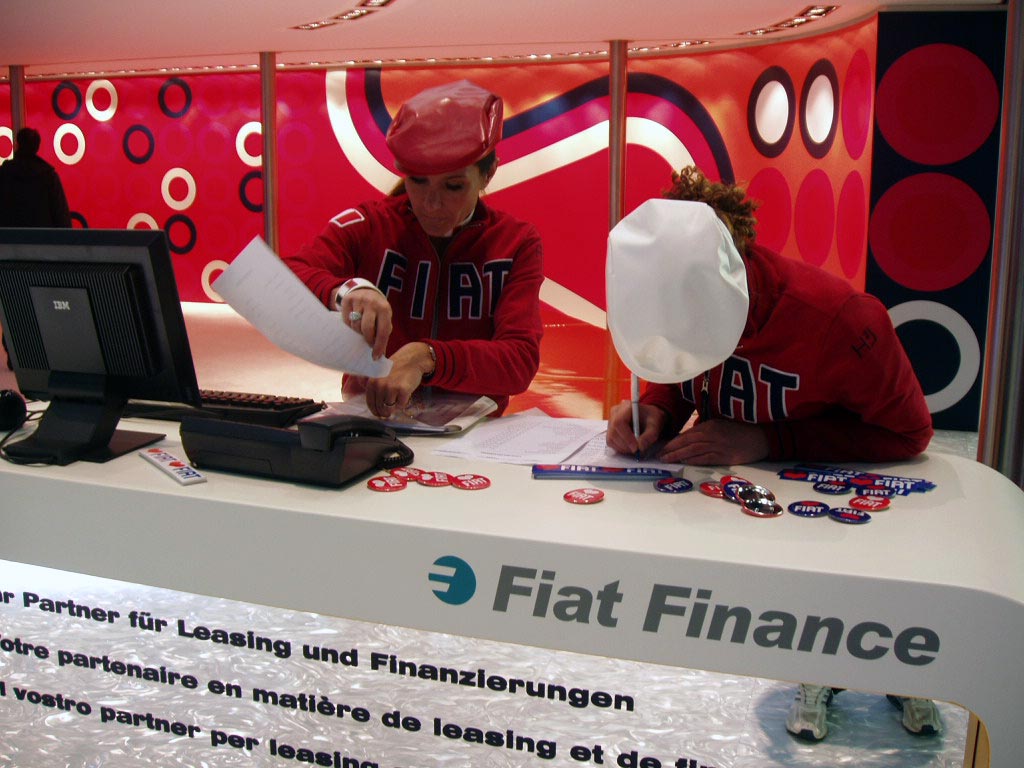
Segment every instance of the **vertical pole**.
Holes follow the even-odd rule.
[[[25,77],[24,66],[18,65],[10,65],[9,70],[12,130],[15,136],[19,130],[26,126],[25,83]]]
[[[995,232],[993,243],[993,263],[979,433],[978,461],[998,470],[1024,489],[1024,345],[1020,342],[1024,336],[1024,187],[1024,129],[1022,125],[1024,110],[1024,82],[1020,76],[1024,69],[1024,14],[1019,1],[1008,3],[1000,173],[997,189]]]
[[[278,180],[276,71],[276,55],[271,52],[260,52],[261,93],[261,116],[264,201],[263,209],[264,217],[264,239],[275,253],[279,251],[278,223]]]
[[[610,64],[609,165],[610,169],[609,184],[609,229],[615,226],[624,215],[624,198],[623,193],[625,181],[627,67],[628,62],[626,41],[617,40],[610,43]],[[607,417],[611,407],[621,399],[619,383],[624,368],[608,336],[606,362],[604,415]]]

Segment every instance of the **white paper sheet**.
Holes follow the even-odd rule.
[[[258,235],[238,255],[212,286],[217,293],[273,343],[285,350],[315,364],[349,373],[377,378],[385,376],[391,371],[391,360],[384,358],[373,360],[371,348],[360,335],[344,324],[337,313],[329,311]]]
[[[490,460],[513,464],[560,463],[593,438],[606,430],[606,422],[585,419],[553,418],[541,412],[526,412],[502,417],[478,424],[464,436],[457,438],[434,450],[435,454],[453,457]]]
[[[569,457],[559,463],[616,467],[635,467],[640,466],[664,469],[677,473],[683,465],[679,463],[663,463],[652,459],[644,458],[638,463],[635,457],[618,453],[607,445],[605,430],[594,437]]]

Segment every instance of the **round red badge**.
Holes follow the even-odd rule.
[[[423,471],[415,478],[416,482],[422,485],[430,487],[445,487],[451,485],[452,481],[449,475],[443,472],[437,472]]]
[[[602,490],[595,488],[582,488],[570,491],[564,494],[563,499],[569,503],[580,504],[592,504],[600,502],[604,499],[605,494]]]
[[[891,500],[885,497],[857,496],[849,500],[848,505],[856,509],[869,512],[887,510],[890,506]]]
[[[492,482],[485,476],[469,473],[453,476],[451,479],[451,486],[464,490],[480,490],[488,488]]]
[[[392,476],[399,477],[407,480],[416,480],[422,472],[422,470],[412,467],[399,467],[389,471]]]
[[[399,491],[405,489],[407,485],[407,481],[403,478],[390,475],[383,475],[369,479],[367,482],[367,487],[372,490],[382,492],[388,492]]]
[[[700,484],[699,489],[702,494],[715,498],[719,498],[720,499],[724,497],[724,490],[720,482],[713,481],[705,481]]]

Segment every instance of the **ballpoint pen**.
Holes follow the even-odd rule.
[[[640,428],[639,400],[640,392],[639,378],[636,373],[631,373],[631,398],[632,422],[633,432],[638,444],[638,448],[635,454],[636,461],[640,461],[642,457],[642,453],[639,448]]]

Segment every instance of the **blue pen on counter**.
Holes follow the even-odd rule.
[[[673,476],[670,470],[653,467],[612,467],[589,465],[561,464],[535,464],[532,468],[532,475],[534,479],[595,479],[618,480],[649,480]]]
[[[640,430],[640,418],[639,407],[640,391],[639,378],[636,373],[631,373],[631,399],[632,421],[633,432],[639,446]],[[634,458],[639,462],[642,457],[642,453],[638,447]]]

